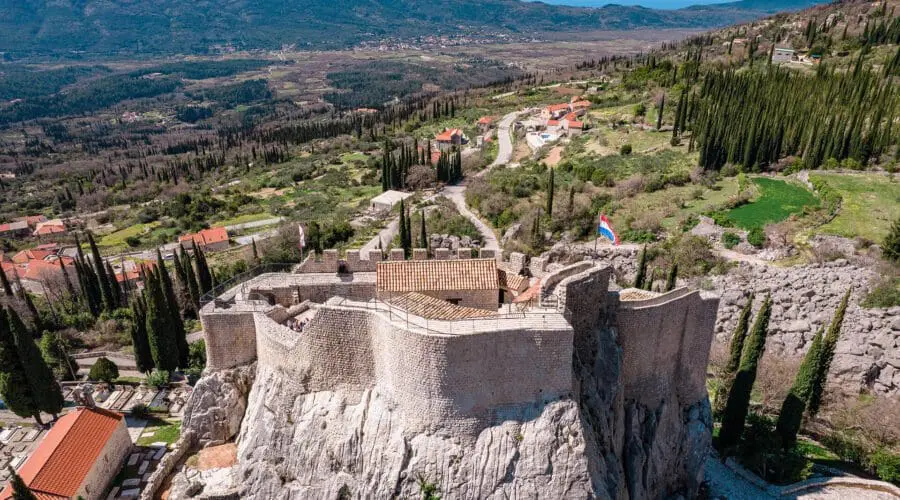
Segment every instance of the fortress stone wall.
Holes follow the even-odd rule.
[[[572,329],[560,315],[525,317],[496,320],[490,325],[472,324],[466,334],[441,333],[449,322],[429,322],[430,331],[406,324],[400,316],[354,306],[325,305],[315,306],[315,313],[301,335],[277,323],[264,314],[255,314],[259,362],[291,375],[288,379],[302,386],[303,392],[346,390],[357,391],[374,388],[394,401],[409,421],[424,426],[438,422],[455,426],[472,426],[507,407],[540,404],[572,392]]]
[[[616,321],[619,342],[622,347],[626,397],[631,397],[649,407],[656,407],[662,402],[662,398],[674,390],[680,401],[696,401],[706,396],[705,375],[718,305],[718,298],[703,298],[699,292],[680,289],[654,299],[619,303],[616,309]]]

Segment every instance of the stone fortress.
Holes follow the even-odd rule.
[[[241,498],[382,498],[419,496],[423,485],[434,485],[444,498],[650,498],[697,492],[711,437],[711,418],[704,380],[719,300],[685,288],[662,294],[633,290],[611,290],[612,267],[588,260],[564,266],[514,253],[504,262],[491,252],[437,250],[433,259],[417,248],[409,261],[396,249],[384,261],[379,249],[364,257],[350,250],[342,260],[334,249],[308,258],[291,273],[263,274],[230,289],[200,310],[209,361],[204,378],[256,366],[238,439]],[[234,430],[200,437],[208,442],[233,437]]]

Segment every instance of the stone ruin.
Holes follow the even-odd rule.
[[[340,492],[359,498],[417,497],[423,485],[434,485],[444,498],[646,498],[697,493],[711,438],[712,423],[705,383],[709,349],[716,321],[718,298],[683,288],[666,294],[627,295],[610,289],[611,268],[588,261],[563,266],[513,253],[506,262],[483,250],[476,260],[470,252],[440,253],[431,264],[417,263],[412,282],[390,277],[378,251],[363,259],[354,251],[341,260],[333,250],[309,258],[292,273],[261,275],[228,291],[201,309],[209,365],[185,411],[185,428],[199,434],[201,444],[215,444],[237,437],[238,462],[233,489],[242,498],[337,498]],[[498,298],[491,303],[476,302],[473,307],[447,302],[446,290],[485,289]],[[403,302],[384,297],[387,282],[411,283]],[[515,276],[525,280],[527,292],[502,293]],[[504,279],[473,278],[475,268],[509,274]],[[243,420],[208,408],[214,405],[244,413]],[[527,295],[528,308],[512,307]],[[462,260],[449,268],[439,260]],[[428,254],[414,251],[412,256],[422,261]]]

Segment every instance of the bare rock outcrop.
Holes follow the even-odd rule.
[[[247,406],[247,399],[255,377],[256,369],[255,364],[232,369],[215,371],[207,374],[198,381],[185,408],[182,427],[193,432],[198,445],[202,447],[220,444],[231,440],[238,434]]]
[[[740,309],[751,292],[760,297],[767,293],[772,293],[773,305],[767,352],[787,356],[802,356],[808,348],[817,329],[828,324],[847,290],[853,289],[830,374],[830,379],[847,390],[865,389],[884,394],[900,395],[900,307],[885,309],[866,309],[859,306],[874,276],[874,271],[854,265],[843,259],[821,264],[784,268],[743,264],[726,275],[714,278],[714,284],[721,294],[716,330],[717,339],[722,342],[728,342]]]

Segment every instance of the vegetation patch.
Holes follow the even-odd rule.
[[[877,174],[832,174],[814,173],[810,175],[811,182],[823,181],[842,198],[840,209],[835,218],[820,228],[821,232],[852,238],[861,237],[873,241],[880,242],[889,232],[892,222],[900,217],[900,182],[888,176]]]
[[[808,190],[796,184],[774,179],[764,178],[754,178],[753,180],[760,192],[758,199],[752,202],[733,209],[728,212],[728,218],[738,226],[748,230],[763,227],[767,224],[783,221],[792,215],[801,213],[808,207],[817,207],[819,202],[815,195]]]
[[[143,435],[135,442],[139,446],[148,446],[156,442],[163,442],[167,444],[171,444],[177,441],[180,435],[181,421],[171,421],[160,419],[152,419],[146,426],[143,433],[153,432],[152,436],[143,437]]]

